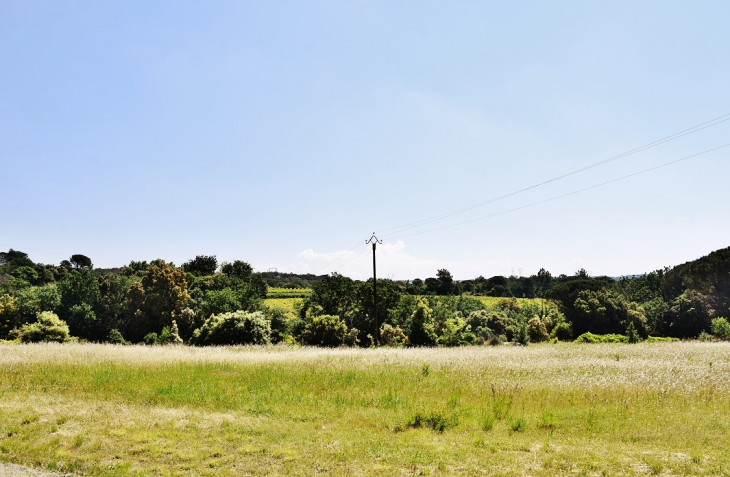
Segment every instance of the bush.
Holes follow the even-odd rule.
[[[124,345],[128,344],[121,333],[116,329],[112,329],[109,334],[107,341],[108,342],[112,344],[119,344]]]
[[[21,342],[25,343],[34,342],[65,342],[71,339],[67,324],[54,313],[46,311],[38,314],[36,323],[23,325],[17,332],[17,336]]]
[[[634,322],[630,322],[627,328],[626,333],[628,343],[637,343],[642,340],[641,339],[636,328],[634,324]]]
[[[647,342],[651,343],[654,342],[676,342],[680,341],[679,338],[669,337],[659,337],[649,336],[647,340]]]
[[[724,317],[719,317],[711,320],[711,327],[712,333],[718,337],[723,340],[730,340],[730,324]]]
[[[520,325],[514,339],[516,343],[518,343],[526,347],[529,343],[528,325],[527,322],[523,321]]]
[[[625,343],[629,340],[623,335],[615,334],[598,335],[588,332],[579,336],[575,341],[575,343]]]
[[[541,319],[537,317],[534,317],[529,320],[527,327],[527,331],[530,341],[535,343],[547,341],[549,337],[546,326]]]
[[[446,320],[442,325],[440,331],[440,335],[437,340],[439,345],[451,347],[456,346],[462,346],[467,344],[474,339],[474,335],[468,331],[470,331],[469,326],[458,312],[454,317]]]
[[[316,346],[335,347],[342,346],[346,344],[348,340],[348,329],[346,324],[337,315],[323,315],[310,317],[304,328],[301,338],[304,344]]]
[[[403,330],[397,326],[394,327],[388,324],[384,324],[380,329],[380,344],[384,346],[401,347],[407,344],[408,340]]]
[[[551,334],[551,337],[560,341],[570,341],[572,338],[572,328],[570,324],[566,322],[558,323],[553,330]]]
[[[435,328],[432,317],[432,311],[425,300],[419,300],[416,308],[410,318],[409,327],[409,340],[411,345],[418,346],[431,346],[435,344],[436,338]]]
[[[191,341],[197,345],[226,345],[249,344],[271,344],[271,325],[262,312],[256,312],[250,313],[242,311],[213,315],[207,320],[200,329],[196,330]]]

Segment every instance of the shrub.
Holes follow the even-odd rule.
[[[630,322],[628,326],[626,331],[626,335],[628,343],[637,343],[642,340],[641,339],[636,328],[634,324],[634,322]]]
[[[380,329],[380,342],[382,346],[400,347],[404,346],[408,340],[404,332],[400,327],[396,326],[394,327],[388,324],[384,324]]]
[[[109,334],[109,335],[107,339],[108,342],[114,344],[119,344],[124,345],[128,344],[121,333],[116,329],[112,329]]]
[[[651,343],[654,342],[675,342],[680,341],[679,338],[669,337],[659,337],[649,336],[647,340],[647,342]]]
[[[0,339],[3,339],[7,337],[9,332],[16,326],[17,306],[14,298],[7,294],[0,296]]]
[[[270,323],[261,312],[250,313],[242,311],[212,315],[193,335],[192,342],[197,345],[226,345],[249,344],[269,344],[271,340],[271,328]]]
[[[435,344],[436,338],[435,328],[432,317],[432,311],[425,300],[419,300],[415,310],[410,318],[409,329],[409,340],[411,345],[420,346],[431,346]]]
[[[506,337],[503,336],[505,335],[492,335],[487,339],[486,344],[492,346],[497,346],[502,345],[506,341]]]
[[[322,315],[320,316],[314,316],[310,317],[304,326],[301,339],[304,344],[317,346],[336,347],[346,345],[348,334],[348,329],[345,323],[336,315]]]
[[[36,323],[27,324],[20,328],[17,333],[19,340],[24,343],[33,342],[65,342],[70,340],[69,328],[65,322],[59,319],[55,313],[47,311],[38,314]]]
[[[562,322],[557,324],[551,333],[551,337],[560,341],[570,341],[572,338],[572,328],[570,324],[566,322]]]
[[[541,342],[549,340],[549,336],[545,325],[541,319],[537,317],[532,317],[529,321],[527,325],[527,331],[529,338],[530,342]]]
[[[143,339],[143,342],[147,345],[154,345],[158,343],[159,337],[158,339],[158,334],[154,332],[153,332],[146,334]]]
[[[598,335],[588,332],[579,336],[575,341],[575,343],[625,343],[628,341],[626,336],[615,334]]]
[[[525,320],[520,325],[514,339],[516,342],[526,347],[529,343],[528,324]]]
[[[730,324],[724,317],[719,317],[711,320],[711,327],[712,333],[718,337],[723,340],[730,340]]]
[[[433,412],[427,412],[417,411],[408,423],[408,427],[417,428],[429,428],[440,433],[448,428],[458,426],[458,416],[454,413],[449,415],[445,413],[435,411]]]
[[[455,317],[446,320],[441,327],[441,332],[437,341],[439,345],[452,347],[453,346],[460,346],[468,344],[469,334],[473,340],[473,334],[469,333],[470,329],[469,326],[458,312]]]

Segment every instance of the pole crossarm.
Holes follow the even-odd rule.
[[[378,244],[382,244],[382,240],[377,239],[377,238],[374,232],[373,233],[370,239],[369,239],[364,243],[368,244],[373,243],[373,245]]]

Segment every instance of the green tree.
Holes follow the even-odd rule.
[[[218,264],[216,256],[211,256],[199,255],[183,264],[182,268],[186,273],[190,273],[201,276],[214,274],[218,267]]]
[[[579,293],[574,306],[575,312],[573,316],[574,320],[572,324],[576,334],[582,334],[586,332],[597,334],[620,334],[624,332],[630,323],[633,323],[639,335],[644,338],[648,336],[646,325],[646,318],[641,308],[636,303],[628,302],[621,294],[605,289],[597,291],[584,290]]]
[[[75,254],[70,257],[69,261],[75,269],[84,270],[93,270],[93,264],[90,258],[84,255],[80,254]]]
[[[408,325],[408,338],[411,345],[416,346],[433,346],[436,342],[437,337],[432,316],[433,311],[428,305],[427,300],[421,299],[417,303],[416,308],[410,318]]]
[[[15,300],[12,296],[6,294],[4,295],[0,295],[0,339],[8,339],[8,333],[17,326],[17,312],[18,312]]]
[[[151,332],[160,333],[163,327],[171,326],[172,320],[176,318],[186,306],[189,297],[185,272],[163,261],[156,261],[148,267],[141,282],[134,282],[127,293],[129,318],[127,332],[126,334],[132,342],[140,342],[144,336]]]
[[[61,296],[59,310],[59,315],[68,324],[71,335],[90,340],[97,340],[106,338],[108,332],[101,337],[96,335],[97,327],[95,310],[101,298],[98,281],[90,271],[84,269],[73,272],[64,280],[57,285]]]

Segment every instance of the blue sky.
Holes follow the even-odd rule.
[[[730,112],[730,39],[728,2],[237,2],[14,2],[0,1],[0,155],[4,200],[0,247],[26,250],[36,262],[57,263],[74,253],[85,253],[103,268],[159,257],[179,264],[199,254],[250,261],[256,269],[324,273],[336,271],[361,279],[371,274],[371,257],[364,244],[371,233],[479,203],[621,153]],[[559,200],[459,226],[403,238],[393,235],[379,249],[379,275],[397,278],[426,278],[445,266],[459,279],[515,273],[533,274],[542,266],[554,273],[571,274],[582,267],[595,275],[639,273],[686,261],[730,245],[729,147],[665,168]],[[729,121],[620,160],[426,226],[432,228],[508,210],[730,143]]]

